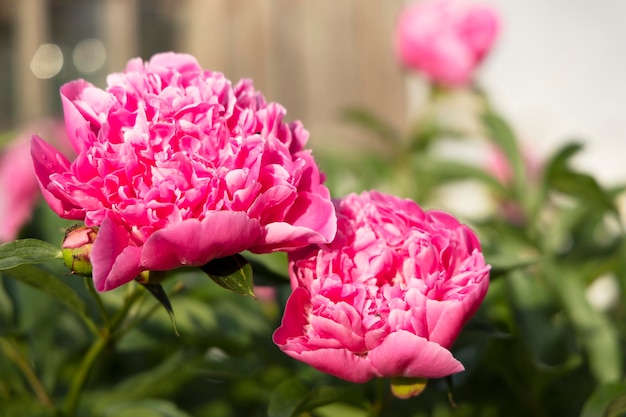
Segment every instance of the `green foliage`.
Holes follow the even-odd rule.
[[[253,288],[253,279],[252,268],[247,260],[242,256],[238,254],[228,257],[215,259],[204,265],[201,268],[210,278],[223,288],[236,292],[243,295],[249,295],[254,297]]]

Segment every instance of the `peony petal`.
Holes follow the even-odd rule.
[[[222,212],[210,212],[202,221],[195,219],[188,219],[155,232],[145,242],[141,257],[141,264],[145,269],[154,270],[167,270],[176,268],[183,265],[194,266],[203,265],[213,259],[233,255],[247,249],[251,242],[258,242],[262,237],[262,229],[257,220],[251,219],[243,212]]]
[[[61,217],[80,220],[84,218],[84,209],[76,206],[67,199],[60,198],[52,193],[48,188],[50,182],[50,176],[54,174],[66,172],[69,168],[70,162],[51,145],[36,135],[33,135],[31,142],[31,154],[33,161],[34,169],[44,198],[53,211]]]
[[[379,346],[369,352],[368,359],[379,375],[390,376],[399,376],[419,378],[439,378],[463,371],[464,367],[449,351],[438,344],[425,339],[407,331],[401,330],[388,335]]]
[[[331,242],[335,237],[337,229],[337,219],[333,203],[318,195],[303,193],[304,194],[287,216],[289,218],[284,222],[272,222],[265,227],[267,231],[262,244],[250,248],[251,252],[264,253],[279,250],[287,251],[295,249],[311,244],[323,244]]]
[[[321,371],[340,378],[356,383],[363,383],[375,377],[379,377],[384,376],[377,371],[366,357],[355,354],[345,349],[317,349],[319,350],[305,351],[299,353],[283,350],[287,354],[293,358],[301,361]]]
[[[292,292],[287,301],[281,325],[273,334],[273,342],[279,346],[287,344],[289,339],[303,336],[305,327],[308,323],[308,313],[311,305],[310,294],[305,288],[299,287]]]
[[[130,244],[130,236],[124,228],[115,224],[113,220],[107,215],[104,219],[98,232],[98,235],[93,245],[90,257],[93,268],[93,278],[95,286],[98,291],[108,291],[133,280],[139,275],[142,270],[139,264],[141,253],[139,248]]]
[[[428,324],[429,334],[429,340],[439,344],[445,347],[450,347],[460,332],[463,326],[474,314],[480,305],[487,292],[489,283],[488,277],[485,276],[469,294],[462,301],[452,300],[436,301],[438,300],[427,300],[426,307],[426,320]],[[486,270],[482,273],[486,274]]]
[[[67,83],[60,88],[61,96],[64,113],[66,128],[68,137],[73,148],[77,153],[86,148],[89,144],[93,135],[89,134],[92,128],[92,123],[99,127],[100,121],[95,109],[89,107],[92,105],[102,111],[112,105],[112,99],[109,94],[96,88],[90,83],[82,79]],[[85,99],[82,96],[86,89],[92,90],[89,102],[78,106],[77,102]]]

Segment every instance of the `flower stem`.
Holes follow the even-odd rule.
[[[45,388],[34,371],[29,364],[28,360],[22,355],[19,349],[14,342],[4,337],[0,337],[0,349],[7,357],[11,359],[20,370],[25,378],[27,380],[39,402],[45,406],[52,406],[53,403]]]
[[[103,303],[102,299],[100,295],[95,288],[93,281],[91,277],[85,277],[85,283],[87,288],[95,300],[99,310],[107,328],[110,328],[111,326],[110,318]]]
[[[90,373],[96,361],[107,347],[114,341],[114,333],[124,320],[132,306],[144,294],[140,289],[134,288],[133,292],[127,297],[123,306],[111,320],[106,314],[105,326],[91,346],[82,361],[77,372],[74,376],[71,385],[63,407],[64,415],[70,417],[75,415],[81,395]],[[96,299],[101,301],[99,295],[96,293]],[[101,311],[105,314],[104,307],[102,304]]]
[[[108,344],[109,338],[108,332],[99,336],[92,345],[81,363],[79,368],[72,381],[72,383],[64,405],[64,411],[66,416],[74,416],[83,389],[90,372],[95,362]]]

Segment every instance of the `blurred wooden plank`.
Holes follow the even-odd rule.
[[[228,29],[229,42],[223,46],[229,49],[229,61],[226,75],[235,83],[241,78],[252,78],[256,88],[265,91],[268,84],[268,49],[270,0],[229,0],[228,5],[229,10]]]
[[[267,54],[268,74],[268,85],[267,98],[279,102],[288,110],[288,119],[292,120],[301,119],[308,119],[307,109],[309,104],[305,98],[307,93],[306,80],[306,51],[304,45],[305,39],[304,22],[307,17],[303,8],[304,1],[284,0],[271,0],[270,4],[269,23],[269,38]]]
[[[106,69],[106,73],[119,72],[124,69],[128,60],[137,56],[138,52],[139,33],[138,28],[138,7],[137,0],[106,0],[101,3],[101,31],[104,44],[107,52]]]
[[[393,37],[397,16],[404,4],[404,0],[371,0],[366,2],[362,1],[355,3],[355,13],[354,26],[356,42],[356,69],[358,80],[358,104],[373,111],[380,117],[398,127],[403,126],[406,121],[406,107],[405,74],[396,58],[393,41]]]
[[[229,9],[228,5],[230,0],[185,0],[180,2],[180,7],[178,15],[178,30],[179,36],[177,51],[189,53],[195,56],[204,68],[222,72],[226,72],[231,52],[227,46],[228,42]]]
[[[317,143],[331,143],[335,146],[339,146],[348,139],[348,131],[343,123],[339,123],[339,113],[343,107],[355,104],[358,86],[355,69],[355,45],[354,32],[352,27],[354,3],[361,0],[306,0],[303,7],[306,18],[302,23],[305,28],[305,40],[303,46],[305,53],[306,77],[307,125]]]
[[[14,42],[13,74],[14,78],[14,86],[13,96],[16,103],[16,122],[22,123],[43,117],[49,114],[50,110],[49,100],[50,94],[49,90],[50,80],[46,79],[38,79],[31,70],[30,66],[32,58],[41,44],[47,42],[48,36],[47,0],[21,0],[15,2],[14,17],[15,21],[13,38]]]

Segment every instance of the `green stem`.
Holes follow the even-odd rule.
[[[389,380],[384,378],[377,378],[374,383],[375,383],[375,398],[373,404],[372,403],[367,417],[375,417],[380,416],[386,404],[388,395],[388,388]]]
[[[94,342],[82,361],[76,374],[74,375],[71,386],[64,405],[64,411],[66,416],[74,416],[76,411],[81,394],[91,370],[95,362],[104,350],[109,341],[109,337],[108,333],[103,334]]]
[[[10,358],[20,370],[32,389],[36,397],[40,403],[46,406],[52,406],[53,403],[45,388],[34,371],[29,364],[28,360],[26,360],[15,343],[6,338],[2,337],[0,340],[0,348],[8,358]]]
[[[107,328],[111,328],[111,323],[110,318],[103,303],[101,296],[95,288],[92,277],[85,277],[85,282],[86,286],[93,297],[96,301],[96,303],[103,319]]]
[[[106,326],[100,333],[89,349],[82,361],[77,372],[74,376],[63,408],[64,414],[69,417],[74,416],[82,393],[90,373],[96,361],[101,355],[106,347],[113,341],[113,334],[119,325],[123,322],[132,306],[144,294],[140,289],[134,288],[133,292],[127,297],[123,306],[113,318],[106,320]],[[97,299],[100,299],[98,294]]]

